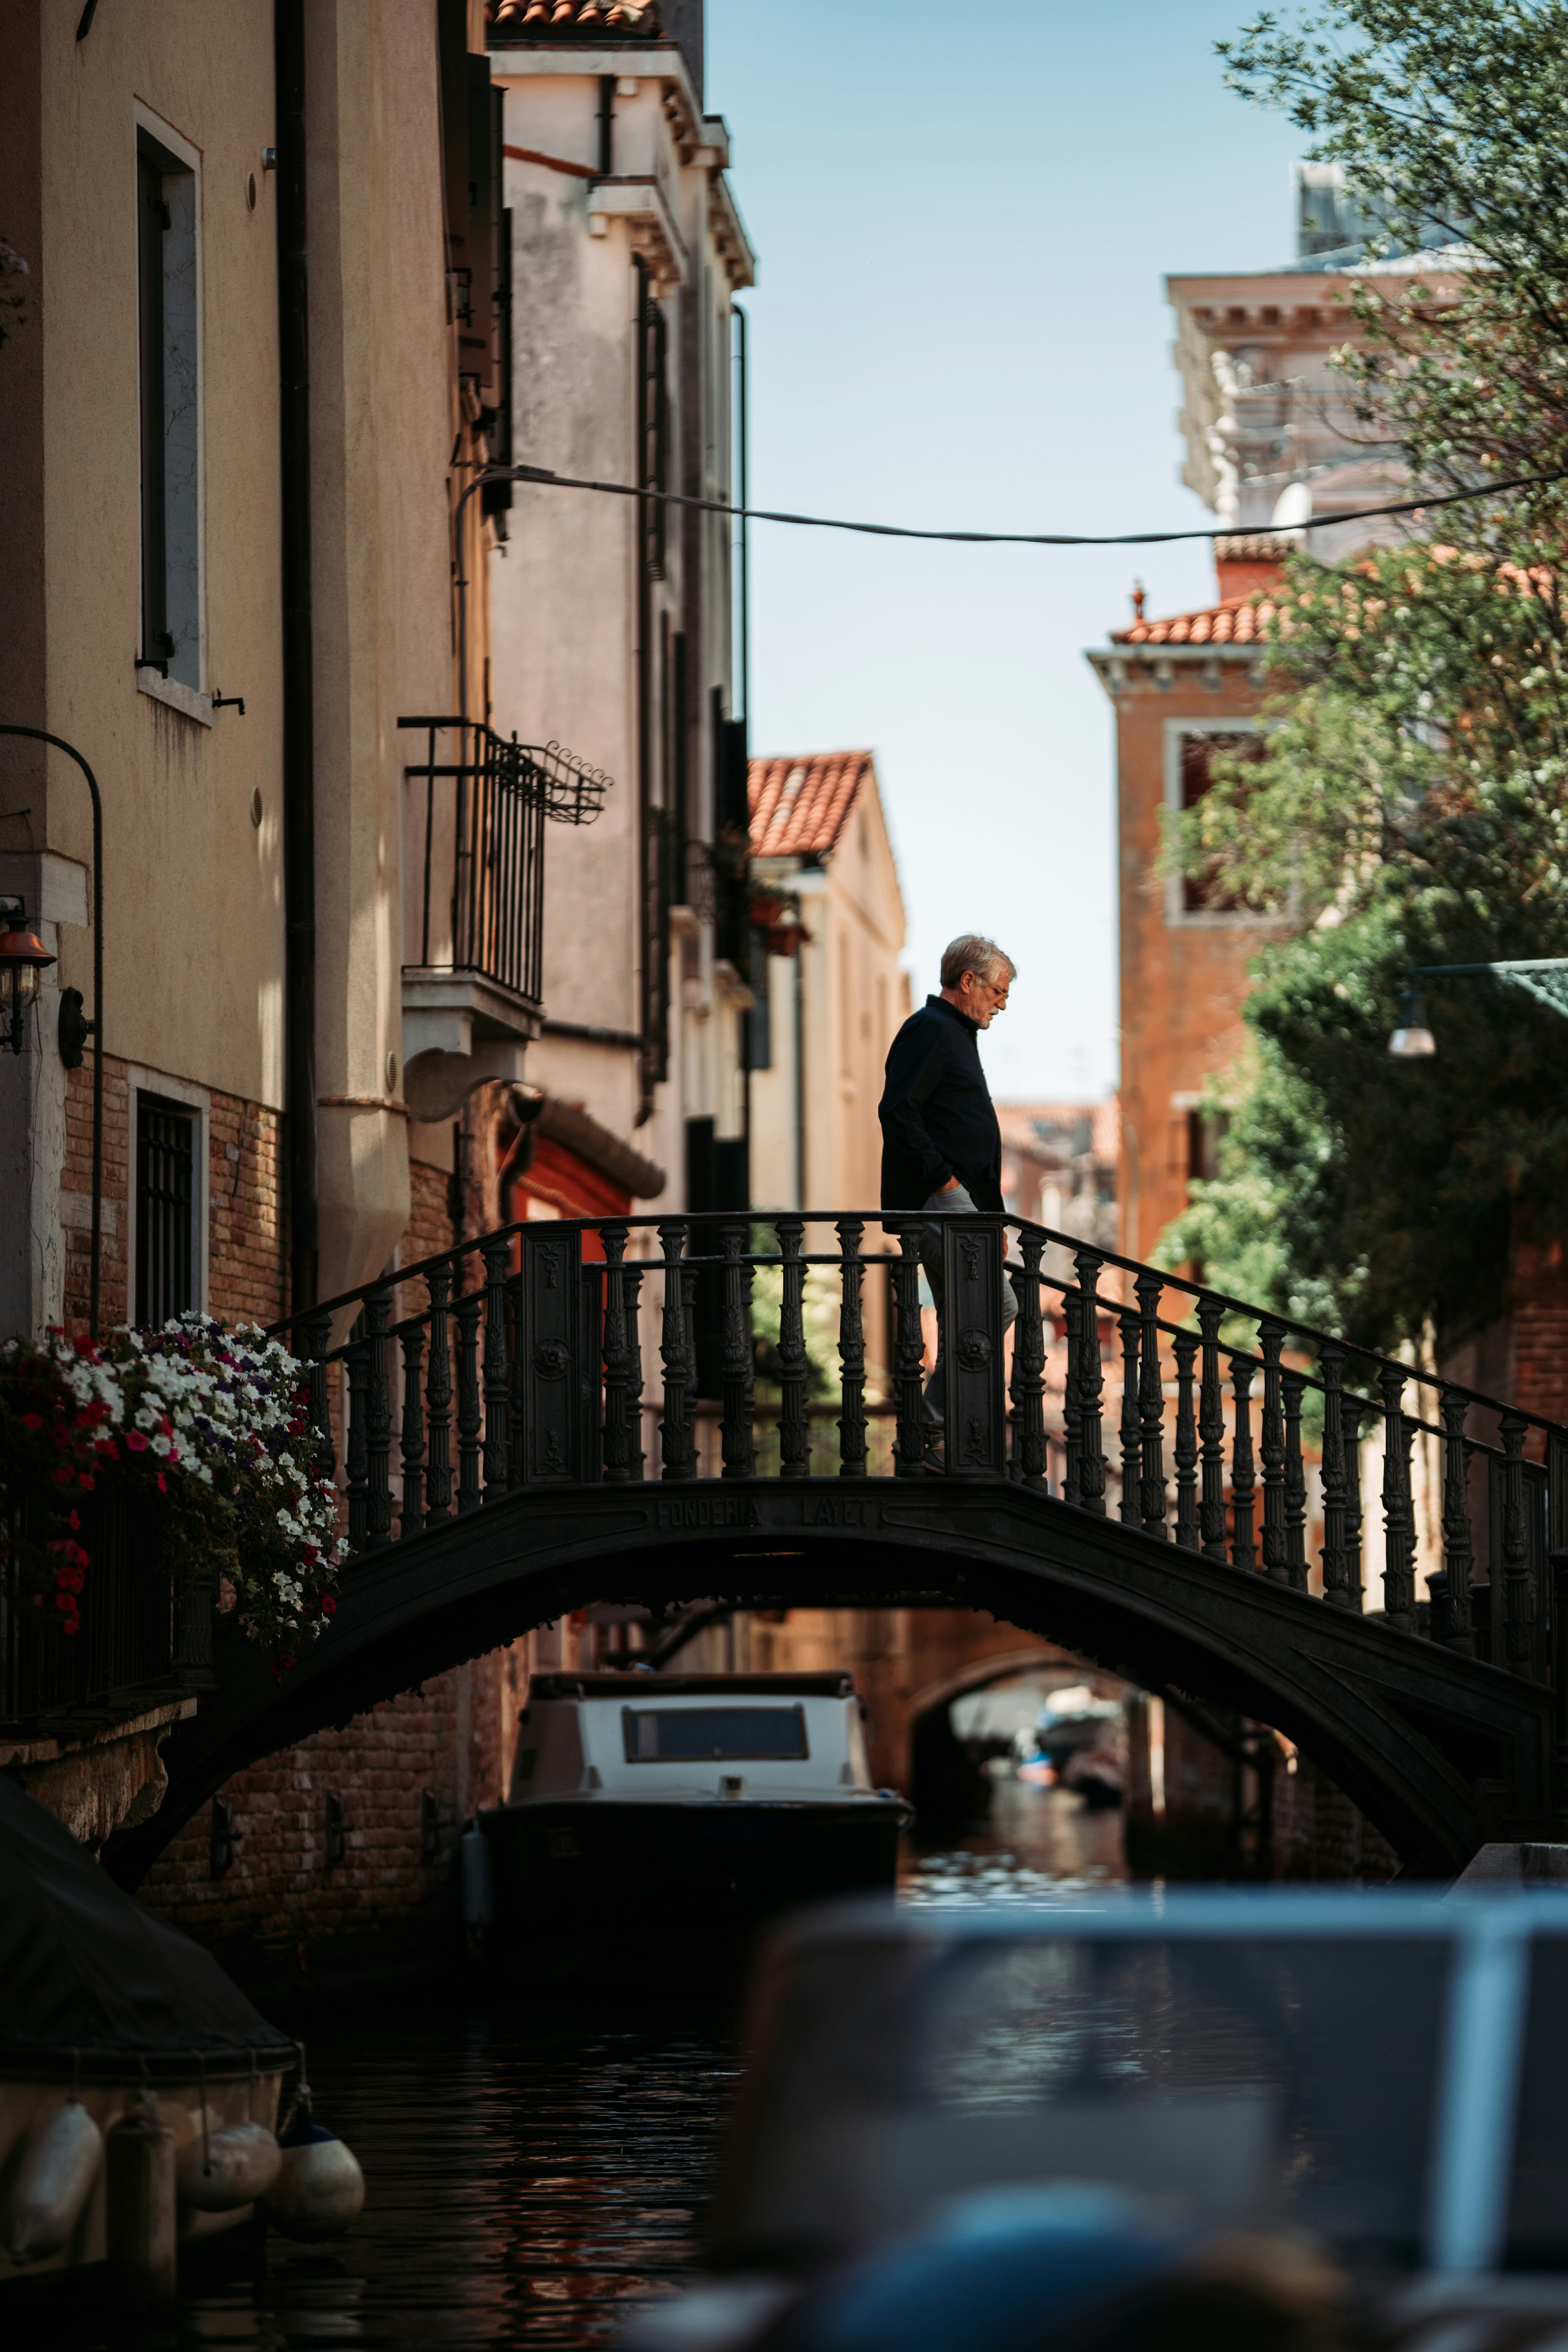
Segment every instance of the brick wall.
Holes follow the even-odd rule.
[[[393,1974],[454,1955],[460,1935],[456,1847],[465,1822],[478,1806],[499,1801],[528,1687],[529,1638],[437,1676],[349,1723],[264,1759],[228,1781],[220,1794],[233,1805],[234,1860],[221,1879],[211,1875],[211,1810],[205,1807],[168,1847],[139,1891],[149,1906],[216,1951],[249,1984],[275,1986]],[[343,1800],[346,1852],[341,1863],[327,1862],[328,1794]],[[421,1798],[426,1789],[437,1798],[437,1853],[426,1858]]]
[[[206,1189],[209,1309],[223,1320],[270,1323],[283,1312],[281,1118],[279,1112],[213,1089],[208,1105]],[[109,1055],[104,1064],[100,1328],[108,1330],[131,1319],[135,1307],[127,1292],[130,1253],[132,1111],[127,1065]],[[92,1105],[91,1061],[67,1074],[65,1160],[60,1192],[65,1244],[65,1322],[71,1330],[86,1329],[89,1301]]]
[[[66,1073],[66,1145],[61,1183],[61,1210],[65,1261],[63,1319],[68,1330],[80,1333],[88,1328],[90,1288],[90,1200],[92,1186],[92,1109],[93,1076],[90,1054],[81,1066]],[[128,1321],[126,1210],[128,1189],[128,1082],[125,1065],[107,1055],[104,1063],[101,1164],[100,1329],[109,1330]]]
[[[1510,1399],[1523,1408],[1560,1422],[1568,1422],[1568,1245],[1559,1237],[1539,1237],[1526,1231],[1514,1234],[1510,1283],[1513,1366]]]
[[[455,1237],[453,1216],[454,1179],[449,1171],[410,1158],[410,1219],[400,1253],[402,1263],[414,1264],[454,1246]]]

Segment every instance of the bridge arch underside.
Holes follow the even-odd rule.
[[[1413,1876],[1450,1876],[1489,1838],[1548,1834],[1552,1697],[1544,1688],[1029,1490],[987,1483],[766,1479],[686,1488],[672,1485],[527,1490],[369,1556],[348,1572],[333,1628],[279,1682],[256,1651],[220,1620],[216,1691],[164,1747],[170,1790],[156,1815],[116,1839],[104,1858],[122,1883],[133,1885],[176,1830],[237,1769],[592,1601],[667,1608],[714,1594],[748,1607],[959,1605],[984,1610],[1142,1685],[1241,1710],[1291,1738],[1384,1833]]]

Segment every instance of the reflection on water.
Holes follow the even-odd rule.
[[[1121,1811],[1111,1808],[1090,1809],[1073,1792],[1063,1789],[1039,1790],[1010,1778],[994,1780],[990,1821],[952,1845],[925,1846],[917,1837],[906,1841],[900,1864],[900,1898],[917,1904],[1024,1901],[1097,1891],[1126,1879]]]
[[[502,1995],[467,2008],[458,1994],[435,1990],[419,2001],[334,2015],[318,2027],[309,2053],[318,2115],[353,2146],[367,2175],[366,2211],[340,2248],[313,2252],[269,2236],[261,2269],[237,2245],[204,2280],[187,2264],[180,2309],[172,2323],[130,2323],[52,2297],[37,2306],[38,2329],[6,2327],[5,2342],[64,2352],[142,2352],[231,2346],[264,2352],[310,2346],[506,2352],[506,2347],[588,2347],[610,2339],[630,2304],[668,2290],[692,2263],[739,2059],[731,2027],[710,2014],[618,2018],[508,2006]],[[909,1901],[966,1901],[1103,1885],[1122,1876],[1119,1814],[1087,1812],[1074,1795],[998,1782],[992,1823],[953,1844],[908,1856],[900,1891]]]

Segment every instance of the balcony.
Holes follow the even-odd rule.
[[[399,729],[424,733],[426,760],[405,767],[405,961],[403,971],[404,1096],[416,1118],[427,1121],[450,1118],[472,1089],[490,1079],[521,1079],[525,1048],[541,1024],[545,824],[591,823],[599,814],[610,779],[554,742],[542,748],[503,739],[487,726],[458,719],[400,719]]]

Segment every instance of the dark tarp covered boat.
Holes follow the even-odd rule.
[[[120,1888],[50,1813],[0,1775],[0,2204],[31,2137],[74,2093],[100,2129],[106,2129],[149,2089],[181,2147],[206,2131],[247,2122],[275,2126],[281,2081],[296,2062],[295,2045],[258,2013],[214,1958]],[[28,2270],[60,2268],[103,2259],[105,2222],[102,2166],[66,2246]],[[245,2219],[246,2207],[229,2212],[182,2214],[182,2234],[195,2237]],[[0,2280],[17,2274],[0,2237]]]

